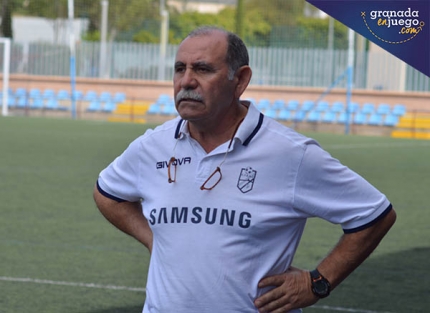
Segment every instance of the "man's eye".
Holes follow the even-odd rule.
[[[200,72],[205,73],[210,72],[210,69],[206,68],[198,68],[197,70]]]
[[[184,71],[184,68],[180,67],[177,67],[176,69],[175,67],[175,71],[176,73],[180,73]]]

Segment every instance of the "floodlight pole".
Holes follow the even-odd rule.
[[[100,42],[100,47],[99,70],[99,77],[102,78],[106,78],[110,77],[107,74],[106,68],[107,44],[107,34],[108,12],[108,7],[109,3],[108,0],[103,0],[101,1],[102,11],[101,21]]]
[[[4,48],[3,69],[3,84],[2,105],[2,116],[7,116],[8,114],[8,107],[9,85],[9,77],[10,53],[11,39],[9,38],[0,38],[0,42],[4,42]]]
[[[166,55],[168,40],[169,18],[169,14],[165,6],[165,0],[161,0],[160,3],[161,26],[160,37],[160,54],[158,70],[158,80],[160,81],[164,81],[165,79],[165,69]]]
[[[351,108],[351,100],[352,94],[353,80],[354,70],[353,72],[354,64],[354,46],[355,34],[353,30],[349,28],[348,37],[348,62],[347,75],[346,98],[346,113],[345,130],[345,134],[349,134],[350,130]]]
[[[77,114],[75,94],[76,84],[76,74],[75,53],[76,55],[75,48],[74,25],[73,26],[74,14],[74,0],[68,0],[68,14],[69,24],[70,56],[70,69],[71,91],[71,103],[72,119],[76,119]]]

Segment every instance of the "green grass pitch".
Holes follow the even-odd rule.
[[[0,124],[0,313],[75,313],[125,313],[140,312],[145,298],[144,290],[148,263],[148,252],[132,239],[116,230],[99,213],[92,200],[92,188],[101,169],[126,148],[130,141],[142,133],[148,125],[120,124],[90,121],[15,117],[2,117]],[[427,276],[430,253],[430,141],[392,139],[388,138],[319,134],[306,134],[315,138],[334,156],[362,175],[388,196],[398,213],[397,223],[375,253],[330,296],[304,312],[376,312],[426,312],[430,310],[430,281]],[[341,234],[341,228],[313,218],[307,224],[303,238],[294,262],[295,266],[311,269],[333,246]]]

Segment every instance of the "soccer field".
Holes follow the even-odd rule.
[[[142,246],[110,225],[97,210],[92,200],[92,189],[99,172],[128,146],[130,141],[145,131],[146,125],[36,118],[8,117],[0,120],[0,313],[81,313],[124,313],[141,312],[145,296],[146,271],[149,255]],[[306,134],[316,139],[334,156],[366,178],[390,198],[398,214],[397,222],[375,253],[330,296],[304,311],[310,313],[323,312],[394,313],[430,311],[430,283],[426,276],[428,260],[430,256],[430,215],[428,202],[430,191],[430,141],[322,134]],[[342,232],[339,226],[315,219],[308,222],[294,265],[311,270],[336,242]]]

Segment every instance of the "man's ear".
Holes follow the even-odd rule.
[[[238,80],[235,92],[235,96],[238,100],[240,97],[246,89],[250,81],[252,76],[252,72],[251,68],[247,65],[244,65],[237,70],[235,74],[237,80]]]

